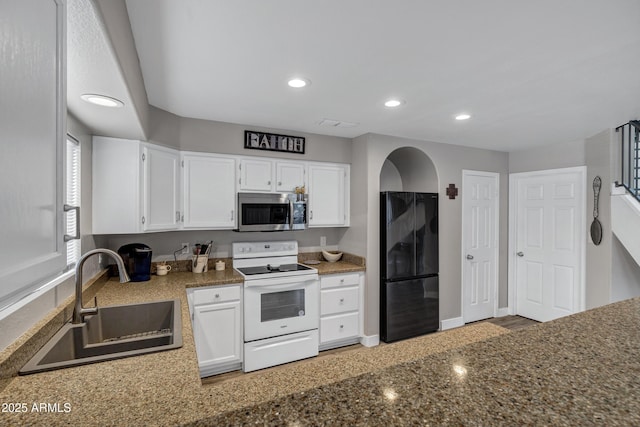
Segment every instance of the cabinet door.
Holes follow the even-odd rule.
[[[231,158],[200,155],[184,155],[184,186],[183,190],[184,202],[184,228],[230,229],[235,228],[236,221],[235,208],[235,178],[236,164],[235,159]]]
[[[240,169],[240,191],[272,191],[272,180],[273,160],[249,159],[241,159],[239,167]]]
[[[343,226],[348,224],[346,207],[345,203],[348,196],[347,182],[348,182],[346,165],[319,165],[315,164],[309,166],[309,227],[315,227]]]
[[[143,221],[143,230],[148,231],[173,230],[178,228],[180,224],[179,191],[179,178],[180,174],[179,161],[179,151],[146,145],[143,150],[144,190]]]
[[[92,189],[93,202],[92,217],[92,234],[130,234],[142,232],[142,185],[143,179],[141,166],[143,153],[139,141],[93,136]]]
[[[279,192],[294,192],[296,187],[300,187],[305,186],[305,163],[289,162],[276,162],[276,190]]]
[[[194,337],[199,364],[201,369],[214,364],[225,364],[242,361],[242,331],[240,301],[222,303],[198,306],[194,307],[193,326]]]

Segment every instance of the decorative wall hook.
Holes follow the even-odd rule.
[[[455,199],[458,194],[458,188],[455,187],[455,184],[449,184],[449,185],[446,189],[446,194],[449,198],[450,199]]]

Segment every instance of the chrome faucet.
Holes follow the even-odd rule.
[[[123,261],[121,257],[114,251],[107,249],[94,249],[84,254],[77,262],[75,270],[75,301],[72,324],[84,323],[84,316],[98,313],[97,298],[96,300],[95,307],[89,308],[83,308],[82,303],[82,286],[83,282],[82,277],[82,271],[83,265],[88,258],[95,254],[103,254],[110,255],[116,262],[118,269],[120,281],[122,283],[129,282],[130,280]]]

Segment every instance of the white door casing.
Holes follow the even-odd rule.
[[[584,310],[585,302],[586,188],[586,166],[515,174],[510,175],[510,246],[509,250],[510,270],[509,292],[510,306],[514,308],[516,314],[540,321],[548,321]]]
[[[481,320],[496,316],[497,308],[499,233],[499,173],[463,170],[462,189],[462,312],[465,323]]]

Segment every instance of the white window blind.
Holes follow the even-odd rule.
[[[66,146],[66,205],[74,206],[81,206],[81,152],[80,145],[76,139],[68,135]],[[66,246],[67,268],[72,268],[80,257],[81,251],[79,238],[67,241]],[[66,213],[66,234],[72,236],[76,234],[76,224],[79,219],[76,215],[77,210],[71,210]]]

